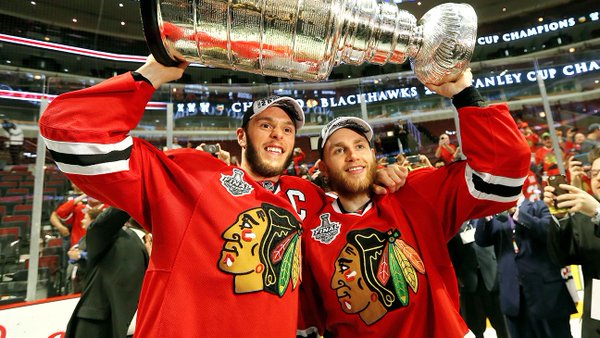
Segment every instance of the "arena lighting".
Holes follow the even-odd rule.
[[[0,99],[8,99],[26,101],[35,102],[39,102],[43,99],[50,101],[57,97],[57,95],[53,95],[29,92],[10,90],[0,90]],[[162,110],[166,109],[168,102],[149,102],[146,107],[146,109],[151,110]]]
[[[145,63],[147,56],[143,56],[120,54],[98,51],[76,47],[69,46],[55,43],[36,40],[14,36],[0,33],[0,41],[3,42],[12,43],[26,46],[51,50],[95,58],[115,61]],[[200,64],[192,64],[189,66],[198,67],[206,67]]]

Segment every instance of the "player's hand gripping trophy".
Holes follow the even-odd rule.
[[[357,65],[367,62],[375,64],[402,63],[409,59],[418,79],[423,83],[439,84],[456,78],[467,68],[475,45],[477,18],[473,8],[466,4],[443,4],[428,11],[418,22],[412,14],[398,8],[395,4],[379,3],[375,0],[141,0],[141,11],[147,43],[154,57],[164,65],[176,65],[180,59],[209,66],[237,70],[265,75],[310,81],[326,80],[335,65],[343,63]]]

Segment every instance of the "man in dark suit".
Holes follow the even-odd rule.
[[[475,220],[469,220],[462,225],[459,233],[449,241],[448,246],[451,259],[455,269],[459,286],[461,314],[470,329],[477,338],[483,338],[486,327],[486,318],[489,318],[498,338],[508,338],[505,320],[500,308],[496,256],[492,247],[481,247],[474,242]]]
[[[541,201],[532,202],[522,198],[515,208],[491,218],[478,220],[475,241],[480,246],[494,246],[499,262],[500,286],[500,300],[502,312],[506,315],[509,332],[512,338],[571,337],[569,318],[576,310],[560,272],[561,267],[552,262],[548,256],[546,240],[551,217],[548,207]]]
[[[87,245],[88,267],[84,288],[80,299],[68,324],[65,337],[70,338],[90,338],[125,337],[129,326],[137,307],[143,279],[149,260],[149,253],[140,236],[131,229],[122,227],[129,219],[129,215],[119,209],[109,208],[100,215],[89,227],[85,239]]]

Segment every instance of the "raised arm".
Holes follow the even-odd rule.
[[[151,213],[164,209],[156,207],[162,199],[177,196],[186,196],[192,198],[183,188],[183,184],[173,184],[169,186],[166,182],[189,179],[189,174],[154,146],[143,140],[131,137],[128,133],[137,126],[143,115],[147,104],[155,90],[163,83],[180,78],[187,64],[176,67],[166,67],[156,62],[151,55],[147,62],[136,71],[123,74],[89,88],[64,94],[53,100],[40,119],[40,130],[46,144],[58,166],[78,186],[89,195],[126,211],[143,225],[151,224]]]
[[[518,129],[505,104],[487,106],[479,93],[471,84],[472,74],[468,70],[455,82],[447,83],[440,86],[428,85],[429,88],[446,97],[452,97],[452,101],[458,112],[462,143],[462,151],[466,158],[436,170],[419,170],[411,172],[407,180],[407,184],[422,185],[430,189],[418,189],[423,199],[434,205],[439,212],[447,239],[451,238],[465,220],[480,218],[506,210],[515,205],[521,193],[521,189],[529,169],[530,151],[525,139]]]

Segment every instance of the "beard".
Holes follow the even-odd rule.
[[[249,134],[246,132],[246,138],[247,144],[245,156],[245,160],[247,161],[249,166],[253,173],[265,178],[268,178],[281,175],[290,162],[293,154],[290,151],[290,153],[282,164],[278,166],[274,166],[270,164],[265,161],[259,156],[257,151],[256,146],[251,139]]]
[[[350,180],[344,175],[346,171],[335,172],[333,171],[329,172],[328,183],[331,189],[339,195],[342,196],[348,196],[361,193],[370,192],[377,173],[377,168],[373,162],[367,166],[367,175],[360,180]]]

